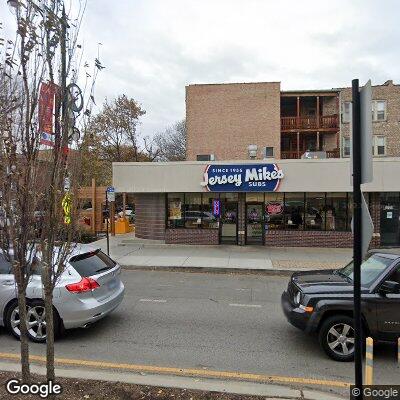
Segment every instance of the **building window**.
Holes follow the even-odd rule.
[[[350,137],[342,137],[342,156],[345,157],[349,157],[351,154],[351,141]]]
[[[185,228],[200,228],[202,219],[202,193],[186,193],[185,196],[184,216],[185,220]]]
[[[384,156],[386,153],[386,137],[382,136],[375,136],[373,137],[373,141],[372,154],[375,156]]]
[[[373,100],[372,103],[372,120],[375,121],[386,121],[386,114],[387,104],[386,100]]]
[[[350,230],[350,225],[348,225],[348,215],[349,211],[348,202],[348,197],[347,193],[327,193],[326,202],[326,230],[331,231],[345,231]]]
[[[197,161],[214,161],[215,159],[215,158],[214,154],[205,154],[201,155],[197,155],[196,158]]]
[[[285,225],[286,229],[295,230],[302,230],[304,225],[304,204],[305,202],[304,193],[285,193],[284,213]]]
[[[307,230],[325,230],[325,225],[326,217],[325,212],[326,208],[325,199],[325,193],[306,193],[306,203],[304,221],[304,228]]]
[[[268,158],[273,158],[274,156],[274,147],[265,147],[265,157]]]
[[[350,121],[350,116],[351,102],[349,101],[347,101],[342,103],[342,113],[341,115],[342,119],[342,123],[349,123]]]
[[[218,194],[208,193],[202,193],[202,205],[201,226],[202,228],[211,229],[217,229],[219,225],[218,224],[218,219],[219,215],[214,215],[214,211],[218,211],[221,212],[221,206]],[[214,209],[214,204],[215,208],[219,208],[220,210]],[[216,206],[214,202],[218,202]]]
[[[285,229],[284,210],[284,193],[265,193],[265,230],[270,230]]]
[[[168,228],[180,228],[184,227],[184,217],[183,213],[184,197],[184,193],[169,193],[167,199],[168,214],[167,215],[167,224]]]

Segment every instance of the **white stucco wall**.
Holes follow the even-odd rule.
[[[230,164],[234,165],[254,163],[250,160],[237,161],[201,162],[193,161],[158,163],[133,162],[113,163],[113,184],[117,192],[143,193],[172,192],[200,192],[205,190],[200,184],[203,179],[203,172],[208,164]],[[279,188],[279,192],[342,192],[353,191],[350,182],[350,159],[326,159],[324,160],[280,160],[276,162],[283,171],[285,175]],[[363,190],[370,192],[400,192],[400,158],[383,158],[374,160],[374,179],[372,183],[364,185]],[[253,162],[257,164],[263,163],[258,160]]]

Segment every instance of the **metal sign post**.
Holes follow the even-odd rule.
[[[107,250],[107,254],[109,257],[109,223],[108,218],[109,220],[109,215],[107,216],[106,214],[106,234]],[[108,193],[106,190],[106,203],[105,207],[108,214],[109,214],[108,199]]]
[[[362,359],[363,345],[362,330],[361,307],[361,266],[363,257],[366,253],[373,233],[373,224],[363,195],[361,191],[361,183],[372,182],[372,148],[371,144],[372,138],[371,103],[371,85],[370,80],[360,93],[358,79],[352,80],[352,154],[353,198],[354,207],[353,218],[353,224],[354,245],[353,249],[354,277],[354,303],[355,359],[355,386],[358,390],[358,395],[354,397],[358,400],[363,400],[362,386],[363,382]]]
[[[111,186],[106,188],[106,208],[108,215],[108,217],[106,219],[106,228],[107,234],[106,232],[107,242],[107,255],[109,255],[109,218],[111,218],[111,216],[109,204],[110,203],[115,201],[115,188]]]

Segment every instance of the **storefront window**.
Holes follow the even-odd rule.
[[[185,228],[201,228],[202,212],[202,204],[201,193],[186,193],[185,196],[185,204],[184,208],[185,212]]]
[[[167,224],[168,228],[180,228],[184,226],[183,204],[184,204],[184,193],[169,193],[167,203],[168,211]]]
[[[347,225],[348,213],[348,204],[347,193],[327,193],[326,204],[326,230],[331,231],[345,231],[350,229],[350,226]]]
[[[304,222],[304,193],[285,193],[285,204],[284,213],[285,225],[285,229],[289,229],[302,230]]]
[[[265,193],[265,230],[285,229],[284,210],[284,193]]]
[[[346,230],[349,231],[351,230],[351,223],[353,215],[353,193],[348,193],[348,202],[347,207],[348,211],[347,222]]]
[[[325,214],[325,193],[319,192],[314,193],[306,193],[306,209],[304,219],[304,228],[307,230],[325,230],[326,215]]]
[[[202,216],[201,227],[207,229],[218,229],[218,218],[221,212],[221,205],[220,200],[218,194],[206,193],[202,193]]]
[[[253,202],[263,203],[264,201],[264,193],[246,193],[246,203]]]

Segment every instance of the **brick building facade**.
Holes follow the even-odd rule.
[[[160,163],[113,163],[113,182],[117,192],[135,193],[136,203],[136,237],[163,240],[167,243],[177,243],[201,245],[232,244],[242,245],[351,247],[352,192],[350,183],[349,130],[351,88],[305,91],[280,91],[280,82],[203,85],[189,85],[186,89],[187,123],[187,161]],[[372,89],[373,106],[371,111],[373,120],[374,182],[363,186],[374,224],[372,246],[400,246],[400,185],[397,178],[400,174],[400,107],[400,87],[389,81]]]

